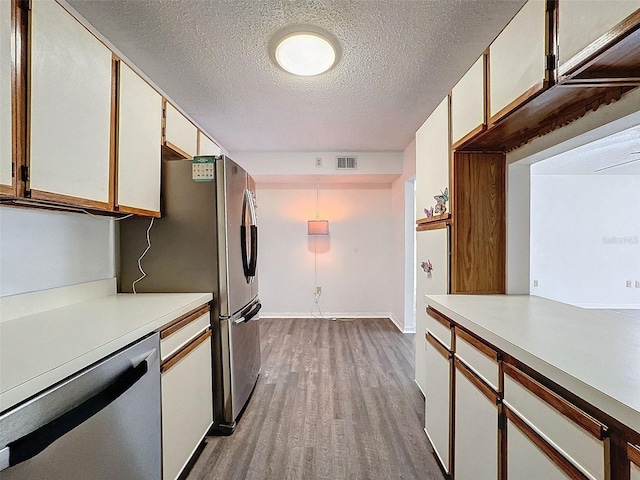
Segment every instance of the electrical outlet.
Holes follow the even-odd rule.
[[[626,283],[626,287],[630,287],[628,288],[632,287],[632,282],[631,280],[627,280]]]
[[[640,281],[635,281],[635,288],[640,288]]]
[[[318,295],[320,295],[322,292],[322,287],[320,286],[316,286],[316,292],[314,292]]]
[[[316,158],[315,159],[315,164],[316,168],[321,168],[322,166],[322,161],[323,161],[322,157],[318,157]]]
[[[538,287],[538,280],[534,280],[533,282],[533,286],[536,287]]]

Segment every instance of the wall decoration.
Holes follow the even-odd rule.
[[[427,219],[432,218],[434,213],[434,208],[433,206],[429,209],[425,208],[424,211],[425,214]]]
[[[432,278],[432,275],[433,267],[429,259],[425,262],[422,262],[421,265],[422,269],[424,270],[427,275],[428,278]]]
[[[448,187],[441,191],[441,195],[433,196],[437,203],[434,210],[434,214],[439,215],[446,213],[446,203],[449,199]]]

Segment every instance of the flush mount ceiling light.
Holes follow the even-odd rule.
[[[303,76],[310,76],[317,75],[326,71],[334,65],[336,58],[336,52],[334,46],[324,37],[318,34],[309,32],[299,32],[288,35],[281,40],[278,44],[275,51],[275,57],[278,64],[285,70],[293,74]]]

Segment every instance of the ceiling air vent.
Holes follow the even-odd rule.
[[[357,157],[353,156],[337,156],[336,159],[336,170],[353,170],[357,169]]]

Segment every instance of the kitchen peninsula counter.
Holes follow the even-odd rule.
[[[609,310],[593,310],[580,308],[534,296],[520,295],[425,295],[425,303],[493,346],[533,369],[592,405],[636,431],[640,432],[640,321],[632,316]]]
[[[169,322],[209,302],[212,298],[211,293],[127,294],[116,294],[115,279],[38,292],[0,299],[0,412],[5,410],[154,331]]]

